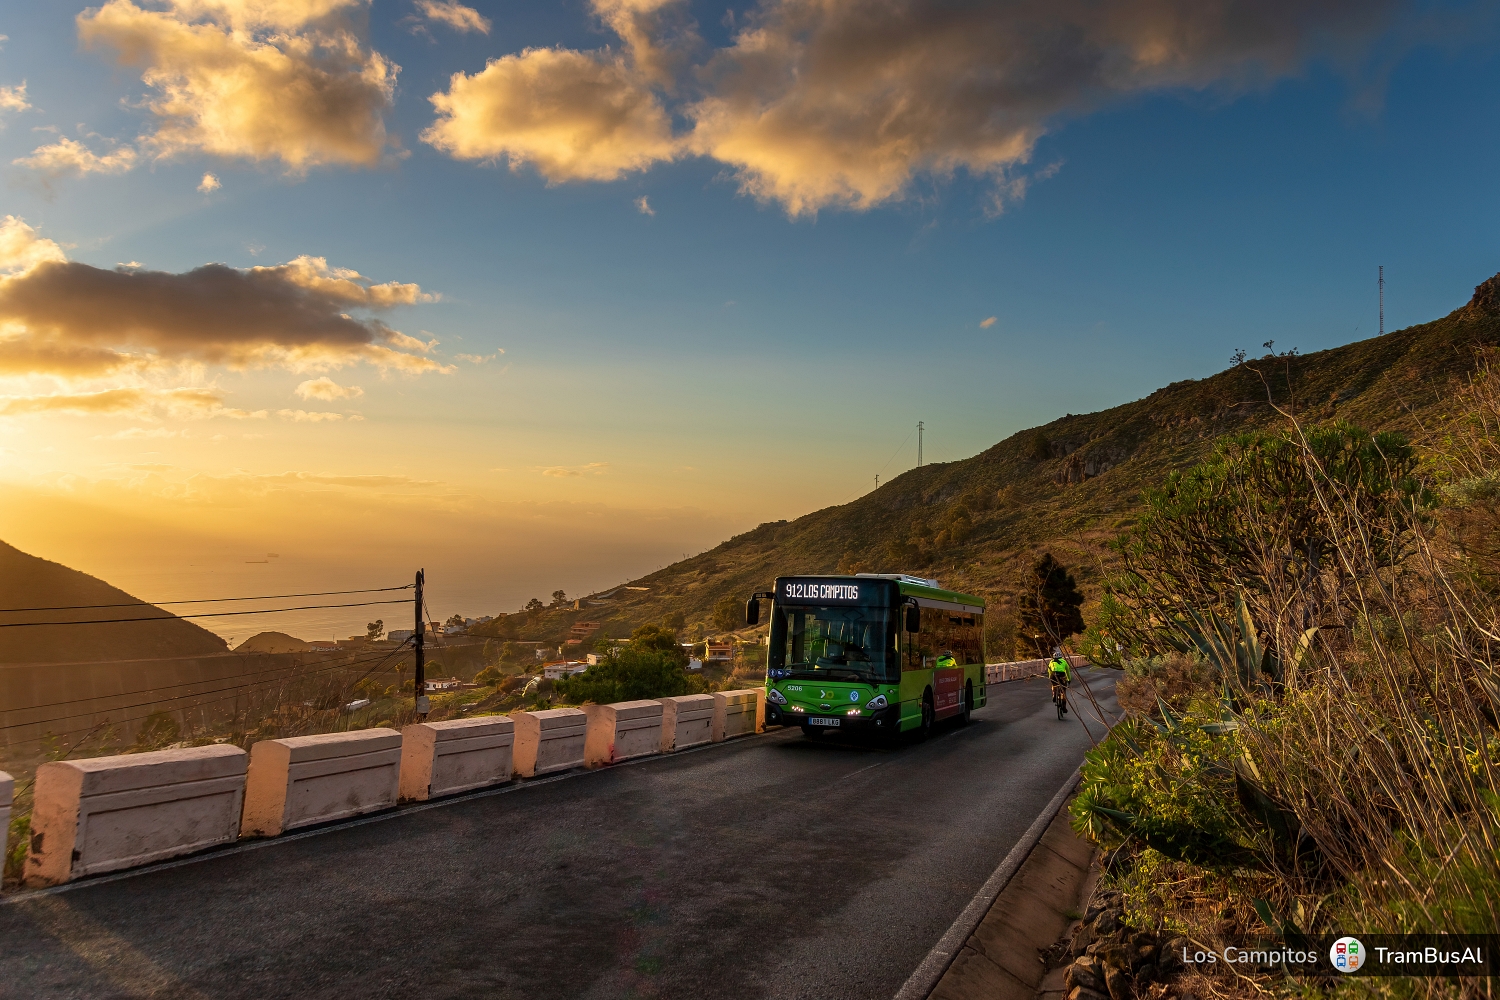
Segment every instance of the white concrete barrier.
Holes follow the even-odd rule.
[[[401,757],[401,733],[385,727],[365,730],[258,741],[252,748],[240,836],[274,836],[296,828],[391,808],[397,803]]]
[[[587,715],[582,711],[571,707],[538,711],[511,713],[515,726],[514,764],[517,775],[527,778],[583,766],[587,727]]]
[[[986,683],[991,684],[1047,675],[1048,659],[1034,659],[1029,660],[986,665]],[[1088,658],[1081,654],[1068,654],[1066,657],[1071,667],[1076,668],[1089,665]]]
[[[712,740],[716,742],[756,732],[758,728],[757,716],[760,711],[760,696],[764,694],[753,688],[713,693],[714,709],[712,729]]]
[[[490,716],[408,725],[402,731],[399,798],[404,801],[421,801],[509,781],[513,775],[514,722],[506,716]]]
[[[710,742],[713,738],[713,724],[715,705],[713,696],[708,694],[667,697],[659,700],[663,708],[660,749],[663,753]]]
[[[588,721],[585,749],[585,763],[591,767],[661,752],[663,713],[663,704],[654,700],[640,700],[606,705],[591,705],[583,707]]]
[[[215,745],[40,764],[37,770],[31,820],[31,841],[22,879],[29,886],[57,885],[79,877],[137,866],[235,841],[245,792],[247,754],[236,746]]]
[[[13,801],[14,783],[12,776],[0,770],[0,839],[8,834],[10,815]]]

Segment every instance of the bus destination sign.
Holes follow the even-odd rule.
[[[813,582],[794,582],[788,581],[783,584],[782,598],[789,600],[810,601],[818,600],[855,601],[860,600],[860,588],[858,584]]]

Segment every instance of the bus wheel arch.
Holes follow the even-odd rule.
[[[961,717],[962,724],[966,725],[970,722],[971,714],[975,706],[974,701],[974,689],[972,680],[968,680],[966,684],[962,702]]]
[[[921,720],[918,732],[919,738],[925,740],[931,735],[936,721],[935,712],[935,703],[932,688],[928,687],[924,690],[921,701]]]

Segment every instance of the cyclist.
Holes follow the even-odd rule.
[[[1070,684],[1071,677],[1070,664],[1060,648],[1055,648],[1051,659],[1048,664],[1048,672],[1052,687],[1053,700],[1058,707],[1059,719],[1067,712],[1066,689]]]
[[[952,652],[948,650],[944,650],[937,658],[935,664],[935,668],[940,670],[953,668],[957,666],[957,662]]]

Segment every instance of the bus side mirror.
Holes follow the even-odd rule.
[[[915,606],[908,606],[906,610],[905,621],[905,630],[908,632],[920,632],[920,608]]]
[[[758,624],[759,620],[759,598],[752,597],[747,602],[745,609],[745,622],[746,626],[754,626]]]

